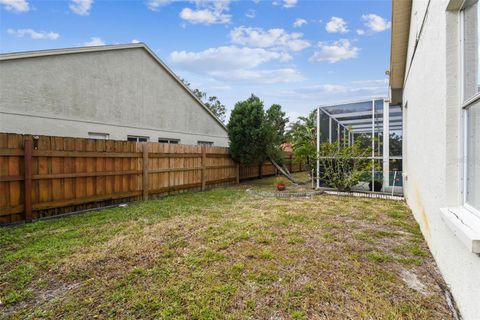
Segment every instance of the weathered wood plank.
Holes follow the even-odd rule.
[[[101,157],[112,158],[138,158],[142,157],[142,153],[132,152],[102,152],[88,151],[88,149],[93,149],[90,147],[83,151],[66,151],[44,150],[34,150],[33,156],[38,157],[63,157],[86,158],[97,158]],[[93,141],[90,139],[84,139],[87,141],[91,141],[87,145],[93,145]],[[124,146],[120,144],[125,141],[117,141],[121,143],[118,145]]]
[[[143,199],[144,201],[148,200],[148,196],[149,182],[148,183],[149,175],[149,159],[148,144],[144,142],[143,147],[143,165],[142,163],[143,169],[142,183],[143,195]]]
[[[24,205],[18,205],[20,206],[10,207],[4,207],[0,208],[0,216],[8,216],[24,212]],[[6,223],[15,222],[13,221],[9,221]],[[5,223],[4,221],[3,223]]]
[[[33,204],[33,210],[43,210],[55,208],[59,208],[68,206],[84,204],[102,201],[105,200],[110,200],[126,198],[135,197],[140,195],[143,193],[140,191],[131,191],[133,192],[115,193],[108,195],[104,195],[88,197],[81,198],[68,200],[58,201],[52,201],[43,203]]]
[[[207,177],[207,166],[206,147],[204,146],[202,146],[202,151],[201,174],[201,187],[202,191],[206,189]]]
[[[125,175],[133,175],[142,174],[143,170],[129,170],[127,171],[113,171],[109,172],[105,171],[94,172],[94,171],[90,172],[68,173],[50,174],[32,175],[32,180],[56,179],[74,178],[87,177],[102,177],[120,175],[118,176]],[[13,176],[11,181],[19,180],[23,180],[23,177],[19,176]],[[0,177],[0,182],[4,177]],[[21,179],[14,179],[19,178]]]
[[[24,154],[23,150],[21,149],[2,149],[4,148],[0,149],[0,156],[23,156]]]
[[[180,153],[183,146],[184,145],[167,145],[172,147],[177,147],[179,151],[175,152],[163,153],[153,153],[149,154],[150,159],[151,158],[200,158],[201,156],[200,154],[194,153]]]
[[[32,161],[33,141],[31,137],[27,137],[24,142],[24,198],[23,202],[25,219],[28,222],[32,221]]]

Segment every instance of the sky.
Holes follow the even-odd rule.
[[[273,103],[280,104],[292,120],[311,111],[317,106],[372,97],[386,96],[388,84],[385,72],[389,67],[391,16],[391,0],[366,1],[360,0],[341,1],[301,0],[194,0],[190,1],[168,0],[68,0],[62,1],[0,0],[0,53],[83,46],[143,42],[179,76],[211,96],[217,96],[230,111],[237,101],[245,100],[252,94],[259,96],[268,108]]]

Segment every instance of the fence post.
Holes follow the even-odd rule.
[[[290,162],[289,160],[290,168],[290,172],[293,172],[293,158],[291,153],[290,155]]]
[[[206,146],[204,145],[202,145],[201,172],[201,189],[203,192],[206,188]]]
[[[257,178],[262,179],[262,170],[263,164],[260,164],[259,166],[258,173],[259,171],[258,176],[259,177]]]
[[[240,182],[240,167],[239,163],[236,163],[236,184],[239,184]]]
[[[148,147],[148,143],[146,142],[142,144],[143,158],[143,169],[142,182],[143,196],[143,200],[148,200],[148,188],[149,164]]]
[[[32,201],[31,197],[32,189],[32,159],[33,141],[31,136],[27,136],[24,141],[24,207],[25,219],[28,223],[32,221]]]

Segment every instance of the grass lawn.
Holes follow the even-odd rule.
[[[266,199],[249,196],[244,190],[257,183],[264,186],[274,183],[269,179],[198,193],[186,193],[161,199],[59,219],[0,229],[0,318],[58,318],[196,319],[447,319],[452,317],[439,286],[444,284],[414,220],[404,203],[384,200],[338,197],[322,195],[307,199]]]

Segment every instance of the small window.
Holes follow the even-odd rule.
[[[209,141],[197,141],[197,144],[200,145],[204,145],[213,146],[214,143]]]
[[[149,137],[143,136],[138,136],[128,135],[127,137],[127,141],[138,142],[147,142],[149,139]]]
[[[180,143],[180,139],[164,138],[159,138],[158,141],[159,143],[170,144],[178,144]]]
[[[92,132],[88,132],[88,135],[90,139],[107,140],[109,139],[109,135],[108,133]]]

